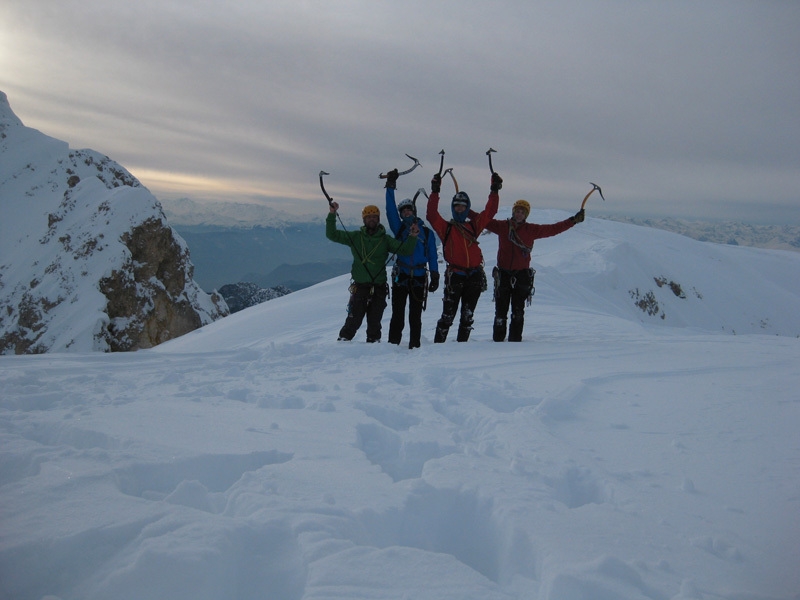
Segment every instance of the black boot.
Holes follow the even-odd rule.
[[[471,326],[459,326],[457,337],[457,342],[465,342],[469,339],[472,328]]]
[[[506,319],[502,318],[496,317],[494,321],[493,330],[493,341],[497,342],[501,342],[505,340],[506,334]]]
[[[439,320],[436,327],[434,339],[434,343],[442,343],[446,341],[449,331],[449,330],[452,325],[453,321],[452,317],[448,314],[444,314]]]
[[[524,323],[524,319],[520,318],[515,318],[513,315],[509,326],[508,341],[511,342],[520,342],[522,339],[522,334]]]

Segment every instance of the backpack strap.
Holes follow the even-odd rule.
[[[424,225],[420,225],[421,229],[424,235],[424,243],[427,247],[428,238],[430,234],[430,229]],[[402,222],[400,227],[395,237],[396,239],[401,240],[404,232],[406,228],[406,223]],[[416,222],[419,224],[419,221]]]
[[[509,218],[508,220],[509,232],[508,237],[510,242],[514,245],[518,247],[522,250],[523,256],[527,256],[531,254],[532,250],[533,244],[529,247],[521,240],[516,231],[516,227],[514,225],[513,220]]]
[[[448,222],[447,227],[443,241],[443,245],[446,245],[448,238],[453,227],[455,227],[464,238],[469,242],[474,243],[478,243],[478,237],[475,233],[475,226],[473,222],[469,221],[462,224],[461,223],[457,223],[452,220]],[[469,231],[466,227],[469,226]]]

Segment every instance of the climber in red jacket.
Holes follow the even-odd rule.
[[[498,235],[499,239],[497,258],[497,266],[493,269],[495,312],[493,331],[493,340],[497,342],[505,341],[506,335],[509,304],[511,308],[511,318],[508,327],[508,341],[521,341],[524,322],[525,303],[530,303],[534,289],[534,278],[535,270],[530,267],[531,253],[535,240],[557,235],[584,221],[585,213],[583,209],[568,219],[553,224],[543,225],[526,222],[531,207],[526,200],[519,200],[513,205],[511,218],[503,220],[493,219],[487,223],[486,229]]]
[[[432,179],[426,217],[431,226],[442,241],[443,255],[447,264],[443,294],[443,311],[435,330],[434,343],[444,342],[453,323],[460,303],[461,311],[457,342],[466,342],[469,338],[474,318],[474,312],[481,293],[487,288],[486,277],[483,265],[483,256],[479,246],[478,238],[497,211],[499,203],[498,191],[502,188],[502,180],[498,174],[493,173],[486,208],[480,213],[470,213],[470,199],[464,191],[457,192],[451,203],[452,220],[447,221],[438,212],[441,177],[438,173]]]

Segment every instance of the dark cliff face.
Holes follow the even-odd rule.
[[[0,354],[25,354],[55,351],[125,351],[149,348],[184,334],[228,314],[228,308],[219,294],[205,294],[193,280],[193,268],[186,244],[168,224],[158,201],[125,169],[107,157],[90,150],[70,150],[66,144],[23,126],[11,111],[3,95],[0,104],[0,206],[3,216],[0,264]]]
[[[130,253],[130,257],[121,267],[99,281],[99,289],[107,299],[106,312],[110,321],[99,335],[107,344],[111,351],[127,351],[152,347],[201,327],[205,320],[185,292],[193,271],[187,248],[178,242],[173,230],[152,217],[122,236],[122,241]],[[227,314],[225,304],[217,294],[212,294],[211,298],[218,317]]]

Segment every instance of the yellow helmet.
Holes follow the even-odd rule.
[[[518,208],[522,208],[525,212],[526,219],[530,212],[530,204],[525,200],[520,199],[515,202],[512,209],[512,214]]]
[[[362,211],[362,219],[368,216],[374,215],[380,217],[380,211],[378,207],[374,205],[366,205]]]

